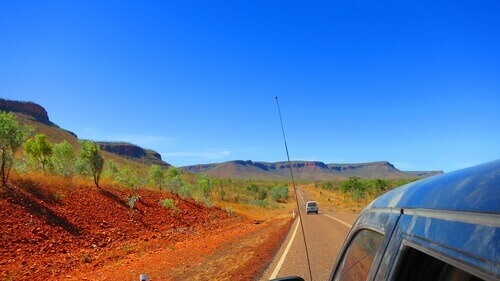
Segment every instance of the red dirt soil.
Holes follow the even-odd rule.
[[[257,221],[230,214],[217,207],[207,207],[192,200],[185,200],[173,194],[157,191],[139,190],[134,193],[140,197],[132,211],[127,204],[127,199],[132,194],[131,190],[109,187],[98,188],[87,186],[62,186],[29,179],[15,178],[8,187],[0,187],[0,280],[137,280],[140,273],[147,273],[151,280],[251,280],[258,277],[278,248],[291,223],[291,219],[271,219]],[[172,198],[177,203],[174,210],[160,206],[159,202],[166,198]]]

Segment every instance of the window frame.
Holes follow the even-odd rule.
[[[382,247],[382,245],[386,244],[386,234],[379,229],[373,227],[367,226],[361,226],[355,230],[352,235],[349,235],[349,240],[346,244],[339,256],[338,265],[334,273],[329,280],[334,280],[341,271],[341,267],[346,257],[348,251],[352,246],[354,241],[360,232],[368,230],[376,233],[381,235],[381,241],[378,247],[374,257],[369,271],[367,275],[367,280],[369,280],[369,277],[373,278],[374,274],[375,274],[372,268],[377,267],[378,269],[379,264],[376,264],[376,262],[380,263],[380,256],[385,250],[385,247]],[[384,249],[382,252],[381,249]]]
[[[413,249],[438,260],[484,280],[497,280],[492,278],[492,276],[486,274],[481,271],[458,260],[452,258],[448,256],[430,248],[432,242],[428,241],[420,241],[424,243],[419,243],[415,241],[410,237],[402,238],[401,246],[396,257],[395,263],[390,272],[388,280],[395,280],[399,273],[405,261],[405,257],[410,249]]]

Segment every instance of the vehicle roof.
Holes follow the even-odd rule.
[[[500,213],[500,159],[494,161],[464,169],[427,178],[397,188],[381,196],[368,205],[365,210],[382,208],[413,209],[417,208],[424,209],[432,209],[454,211],[486,213],[492,213],[496,214]]]

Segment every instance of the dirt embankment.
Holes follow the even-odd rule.
[[[139,198],[132,210],[128,204],[133,191],[109,187],[98,189],[90,186],[53,184],[29,179],[16,178],[8,188],[0,187],[0,279],[7,280],[136,280],[141,273],[148,273],[151,280],[247,280],[255,278],[265,266],[280,244],[282,238],[289,228],[291,221],[285,217],[254,220],[230,214],[216,207],[208,208],[192,200],[185,200],[172,194],[157,191],[141,190],[134,192]],[[173,199],[176,203],[175,209],[162,207],[159,202],[167,198]]]

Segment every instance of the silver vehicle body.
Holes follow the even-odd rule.
[[[500,160],[414,182],[390,191],[369,204],[361,213],[351,229],[334,266],[330,278],[334,280],[500,280]]]
[[[313,201],[307,201],[305,207],[306,205],[306,212],[307,214],[311,213],[315,213],[318,214],[318,207],[317,202]]]

